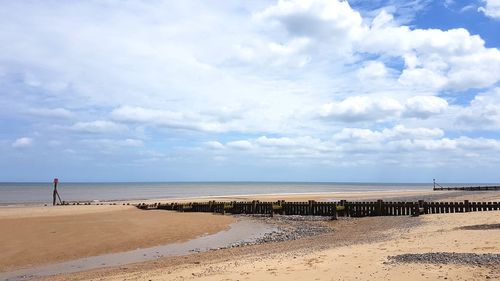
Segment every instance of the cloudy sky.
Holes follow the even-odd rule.
[[[57,176],[65,181],[329,181],[428,182],[435,178],[443,182],[500,182],[500,1],[414,0],[339,1],[335,0],[271,1],[266,0],[144,1],[20,1],[0,0],[0,181],[45,181]]]

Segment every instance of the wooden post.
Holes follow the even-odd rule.
[[[58,180],[58,178],[54,178],[53,182],[54,186],[53,195],[53,205],[56,205],[56,198],[60,199],[59,200],[59,202],[62,206],[63,203],[61,199],[57,190]]]
[[[314,211],[313,208],[314,200],[309,200],[308,213],[307,215],[311,215],[315,214],[312,212]]]
[[[419,204],[420,203],[412,203],[411,211],[411,215],[415,217],[420,215]]]
[[[382,216],[382,212],[383,200],[379,199],[378,201],[377,199],[375,211],[376,216]]]
[[[331,219],[333,220],[337,220],[337,204],[335,203],[333,203],[332,214],[333,212]]]
[[[420,215],[421,214],[426,214],[427,212],[425,206],[424,208],[425,203],[424,200],[418,200],[418,206]]]

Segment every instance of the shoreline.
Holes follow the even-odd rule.
[[[416,189],[396,189],[392,190],[374,190],[352,191],[313,192],[298,192],[276,193],[258,193],[238,194],[220,195],[198,196],[176,197],[161,197],[137,199],[129,199],[101,200],[68,201],[71,202],[85,202],[108,203],[121,203],[143,201],[168,201],[179,200],[183,201],[188,200],[207,200],[217,198],[226,199],[230,199],[242,197],[256,198],[259,197],[263,198],[300,197],[318,197],[325,198],[331,196],[336,196],[345,194],[346,196],[357,195],[361,195],[388,194],[402,194],[413,193],[422,194],[445,193],[450,193],[454,191],[439,191]],[[37,202],[29,203],[31,202],[19,203],[4,203],[0,204],[0,207],[5,206],[1,204],[10,204],[10,206],[30,206],[35,205],[39,206],[45,204],[49,205],[49,201],[45,202]]]
[[[322,197],[331,196],[341,194],[347,194],[354,195],[358,194],[385,193],[409,193],[407,192],[423,193],[432,192],[432,190],[414,189],[392,189],[390,190],[374,190],[352,191],[313,192],[296,192],[274,193],[260,193],[238,194],[220,195],[198,196],[176,197],[163,197],[145,198],[127,199],[101,200],[93,199],[95,200],[67,201],[70,202],[91,202],[91,204],[100,203],[127,203],[142,201],[149,202],[160,201],[168,201],[179,200],[183,201],[188,200],[206,200],[219,198],[224,199],[229,199],[243,197],[255,198],[260,197],[278,198],[281,196],[289,197],[300,196],[307,196]],[[51,205],[51,201],[47,201],[45,202],[30,202],[8,203],[0,203],[0,208],[4,207],[27,206],[27,207],[36,206]]]
[[[206,197],[229,196],[242,196],[270,194],[348,192],[397,191],[404,190],[425,190],[433,187],[427,183],[349,183],[319,182],[315,183],[305,182],[196,182],[174,183],[126,183],[61,183],[59,187],[62,198],[72,202],[91,202],[95,200],[102,202],[115,202],[147,200],[193,198],[200,196]],[[50,204],[52,200],[52,183],[0,183],[0,205],[33,204]]]
[[[302,198],[308,198],[319,200],[337,200],[354,198],[357,199],[374,199],[376,194],[382,196],[377,199],[383,199],[389,197],[402,198],[414,196],[427,196],[444,195],[442,196],[457,194],[464,191],[464,195],[486,192],[495,192],[495,190],[485,191],[470,191],[448,190],[433,190],[431,185],[428,189],[419,188],[413,189],[402,188],[392,189],[354,190],[332,191],[310,192],[294,192],[262,193],[229,194],[221,195],[193,196],[167,197],[162,196],[158,197],[132,199],[92,200],[63,200],[71,204],[76,203],[82,204],[87,203],[91,205],[108,204],[131,204],[160,202],[164,203],[175,202],[204,201],[217,200],[225,201],[244,200],[277,200],[290,199],[295,201]],[[0,209],[14,207],[52,206],[48,200],[44,202],[26,202],[0,203]]]

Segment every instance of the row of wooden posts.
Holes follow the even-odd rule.
[[[436,191],[481,191],[496,190],[500,190],[500,186],[478,186],[458,187],[444,187],[440,186],[438,187],[434,186],[433,190]]]
[[[303,215],[341,217],[391,216],[408,216],[406,215],[418,216],[424,214],[449,213],[457,213],[477,211],[485,211],[500,210],[500,202],[471,202],[468,200],[461,202],[429,202],[422,200],[411,202],[393,202],[380,200],[368,202],[352,202],[344,200],[336,202],[318,202],[311,200],[307,202],[287,202],[281,199],[280,201],[270,202],[253,201],[249,202],[218,202],[214,201],[204,202],[178,203],[159,203],[149,204],[141,203],[136,207],[147,210],[152,209],[170,210],[184,212],[206,212],[223,214],[227,213],[234,214],[249,214],[272,215],[276,214],[283,215]]]

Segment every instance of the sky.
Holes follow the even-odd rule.
[[[136,1],[98,0],[80,1],[0,1],[0,181],[48,181],[57,176],[62,181],[321,181],[344,182],[432,182],[433,177],[439,182],[500,182],[500,1],[411,0],[340,1],[336,0],[244,1],[230,0]]]

